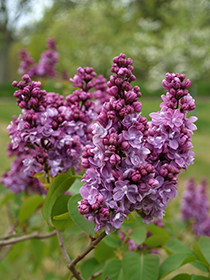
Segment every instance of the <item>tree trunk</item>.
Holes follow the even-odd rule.
[[[6,40],[2,40],[2,42],[0,50],[0,83],[4,83],[8,81],[9,77],[9,72],[8,74],[9,66],[9,52],[12,41],[10,39],[6,38],[4,39]]]

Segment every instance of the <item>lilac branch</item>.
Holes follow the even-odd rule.
[[[65,247],[62,236],[60,231],[56,229],[55,231],[56,231],[57,236],[60,248],[62,253],[67,266],[71,272],[72,272],[74,277],[79,280],[84,280],[79,273],[75,267],[76,266],[72,266],[70,269],[71,263],[71,261]],[[70,280],[72,278],[71,276]]]
[[[34,233],[23,236],[18,237],[0,241],[0,246],[4,246],[17,243],[23,241],[30,239],[36,238],[37,239],[43,239],[48,238],[56,234],[56,231],[55,231],[45,234],[42,235],[37,231],[35,232]]]
[[[101,270],[96,273],[90,276],[91,277],[87,280],[92,280],[97,277],[101,275],[102,274],[102,270]]]
[[[102,232],[96,239],[92,240],[92,241],[88,247],[80,254],[73,260],[71,262],[68,267],[71,271],[72,266],[73,267],[82,259],[90,252],[94,249],[99,242],[106,236],[106,233],[104,232]]]

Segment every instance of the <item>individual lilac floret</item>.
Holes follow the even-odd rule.
[[[48,37],[46,46],[47,50],[42,53],[38,64],[35,64],[35,62],[30,56],[29,52],[26,50],[21,50],[19,53],[19,58],[21,62],[20,64],[19,71],[20,74],[25,74],[25,73],[29,74],[31,78],[38,77],[45,77],[52,78],[56,77],[57,73],[56,74],[55,66],[57,65],[58,59],[58,54],[56,51],[57,48],[55,39],[51,38],[49,38]]]
[[[209,219],[210,221],[209,212],[209,203],[207,193],[207,181],[205,178],[201,181],[201,185],[197,185],[194,180],[195,179],[191,179],[187,182],[186,189],[183,194],[181,205],[181,215],[182,219],[190,223],[196,235],[201,236],[201,235],[205,235],[210,236],[210,224]]]
[[[186,169],[187,166],[193,162],[193,153],[188,151],[192,148],[191,140],[192,130],[197,129],[193,123],[196,117],[186,118],[186,112],[195,106],[186,89],[189,85],[189,81],[183,82],[184,76],[177,74],[167,74],[167,87],[171,89],[161,107],[161,111],[151,114],[152,120],[147,123],[147,119],[138,114],[141,110],[141,103],[137,100],[141,95],[138,86],[132,87],[131,82],[135,80],[133,73],[132,59],[127,59],[123,53],[113,59],[114,64],[111,68],[112,74],[108,83],[108,92],[111,97],[103,106],[94,129],[93,143],[88,147],[83,155],[82,162],[83,167],[87,169],[83,178],[84,184],[80,191],[83,199],[87,199],[86,209],[90,209],[84,215],[87,220],[96,224],[95,231],[105,228],[107,234],[121,227],[123,221],[131,211],[136,210],[141,215],[144,222],[148,223],[154,218],[162,218],[168,201],[176,195],[177,176],[182,168]],[[104,203],[95,211],[92,206],[99,195],[104,195]],[[101,216],[99,211],[104,208],[109,210],[109,216]],[[74,83],[78,85],[82,82],[77,78]],[[172,86],[168,85],[169,79]],[[183,90],[183,96],[179,90]],[[187,100],[182,101],[186,96]],[[168,101],[172,100],[173,104]]]

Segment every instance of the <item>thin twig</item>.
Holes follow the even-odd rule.
[[[62,253],[67,266],[69,269],[73,274],[70,279],[72,279],[74,277],[79,280],[84,280],[79,273],[75,267],[76,266],[71,266],[73,267],[69,268],[71,264],[71,261],[65,247],[62,236],[60,231],[56,229],[55,231],[57,235],[59,243],[60,248]]]
[[[69,266],[68,267],[71,271],[71,268],[75,266],[77,263],[78,262],[86,256],[89,252],[93,250],[98,243],[106,236],[106,233],[104,232],[102,232],[97,238],[93,240],[87,248],[73,260],[71,262]]]
[[[49,233],[41,235],[37,230],[35,233],[34,231],[34,233],[22,236],[13,238],[6,240],[4,240],[0,241],[0,246],[5,246],[10,244],[14,244],[19,242],[24,241],[28,239],[36,238],[37,239],[44,239],[52,236],[56,234],[56,231],[53,231]]]
[[[12,249],[13,245],[12,244],[7,246],[6,245],[5,249],[0,256],[0,262],[4,259],[10,250]]]
[[[96,273],[90,276],[91,277],[87,280],[92,280],[97,277],[101,275],[102,274],[102,270],[101,270]]]

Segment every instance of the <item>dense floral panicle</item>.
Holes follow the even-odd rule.
[[[25,74],[20,82],[13,81],[13,86],[18,88],[14,95],[17,99],[17,103],[22,109],[22,113],[18,118],[14,118],[8,128],[10,136],[12,140],[12,150],[17,150],[26,154],[27,150],[32,148],[34,154],[28,154],[22,159],[26,172],[32,175],[38,172],[45,172],[53,177],[62,172],[67,172],[71,166],[78,172],[80,166],[81,156],[84,146],[89,143],[92,138],[92,122],[98,117],[94,110],[95,105],[92,100],[93,94],[88,91],[87,83],[92,82],[89,78],[85,76],[84,86],[79,90],[75,90],[73,94],[65,98],[59,94],[51,92],[47,93],[46,91],[40,90],[41,83],[32,81],[29,75]],[[85,68],[89,76],[93,71],[89,68]],[[95,77],[94,72],[92,77]]]
[[[54,78],[57,74],[55,68],[57,64],[58,60],[58,54],[56,51],[57,48],[55,39],[51,38],[47,38],[47,44],[46,46],[47,50],[42,53],[38,64],[35,63],[35,62],[30,56],[29,52],[26,50],[21,50],[19,53],[19,58],[21,62],[20,64],[19,71],[20,74],[25,74],[25,73],[29,74],[31,78],[38,77],[47,77]]]
[[[210,221],[209,212],[209,203],[207,193],[207,181],[205,178],[200,182],[202,183],[198,186],[194,180],[195,179],[191,179],[187,182],[186,189],[183,194],[181,205],[181,215],[182,219],[189,222],[193,225],[193,229],[196,235],[206,235],[210,236],[210,224],[209,219]]]
[[[139,114],[142,106],[138,99],[141,95],[139,86],[132,87],[130,83],[136,79],[133,73],[132,60],[121,54],[113,59],[114,64],[111,68],[112,74],[107,84],[110,100],[104,104],[94,129],[93,144],[83,153],[82,166],[87,169],[83,178],[84,184],[80,191],[85,203],[86,213],[79,208],[80,213],[89,221],[94,221],[96,225],[95,231],[105,228],[107,234],[122,226],[123,221],[131,211],[136,210],[142,217],[143,221],[148,223],[155,217],[162,218],[169,199],[176,196],[177,176],[182,168],[186,169],[187,166],[193,162],[193,153],[188,151],[192,148],[191,140],[192,130],[197,129],[193,123],[196,117],[186,118],[186,112],[194,107],[194,100],[190,98],[186,89],[189,85],[189,81],[184,82],[184,75],[174,74],[166,74],[167,81],[164,85],[169,91],[163,99],[160,112],[150,114],[152,118],[150,122]],[[98,195],[104,196],[104,202],[96,210],[94,205]],[[106,216],[100,215],[100,210],[107,209]],[[184,90],[184,94],[176,93],[180,90]]]

